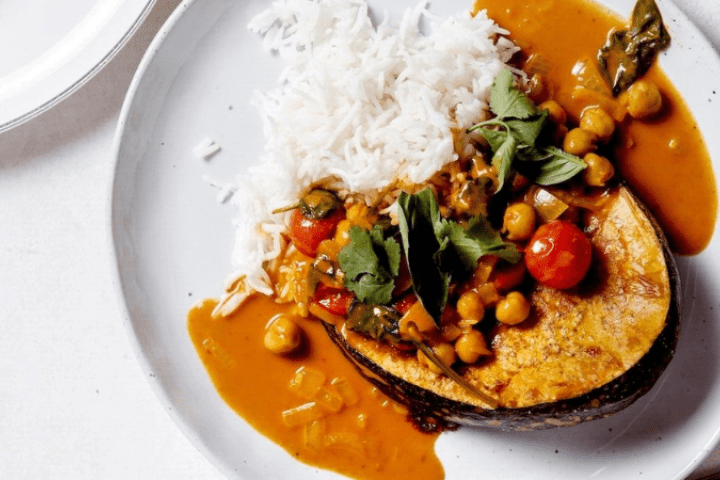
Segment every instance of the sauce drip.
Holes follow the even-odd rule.
[[[292,307],[275,303],[271,298],[257,295],[252,297],[234,314],[227,318],[212,319],[211,313],[217,301],[204,299],[191,309],[188,316],[188,330],[195,347],[218,392],[228,405],[249,422],[255,429],[281,446],[291,455],[304,463],[366,480],[395,480],[399,478],[411,478],[415,480],[438,480],[444,477],[443,467],[433,451],[438,434],[421,433],[408,421],[403,407],[386,398],[363,379],[329,339],[319,320],[298,319],[305,334],[303,351],[288,357],[273,354],[264,347],[263,338],[266,322],[277,313],[289,313]],[[322,429],[322,447],[306,436],[315,434],[303,425],[289,427],[284,423],[281,413],[307,403],[306,399],[294,394],[288,386],[301,366],[324,374],[328,385],[333,378],[342,378],[357,395],[357,404],[343,406],[339,413],[330,413],[314,426]]]
[[[717,189],[709,155],[697,125],[685,103],[658,66],[654,64],[644,78],[655,83],[663,94],[664,110],[653,121],[639,121],[628,118],[619,125],[621,144],[616,150],[615,157],[621,175],[657,218],[666,233],[672,250],[677,254],[688,255],[699,253],[706,247],[712,237],[717,213]],[[549,81],[549,94],[576,120],[587,103],[573,96],[573,89],[579,83],[572,70],[579,61],[594,63],[598,49],[604,44],[610,29],[624,27],[627,21],[593,3],[574,0],[476,0],[475,11],[486,10],[489,17],[502,27],[510,31],[510,37],[528,57],[535,54],[545,79]]]

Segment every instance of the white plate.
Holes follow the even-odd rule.
[[[278,60],[261,52],[260,39],[245,30],[249,18],[268,4],[261,0],[201,0],[184,2],[162,30],[142,64],[125,105],[116,138],[116,168],[111,210],[111,231],[118,274],[116,282],[125,307],[125,319],[140,362],[160,400],[185,434],[229,478],[264,479],[286,478],[325,479],[339,476],[297,463],[280,448],[256,433],[218,397],[186,333],[186,311],[195,300],[218,294],[229,267],[234,232],[231,207],[216,204],[215,191],[201,178],[205,175],[220,179],[232,179],[240,169],[256,161],[264,143],[258,113],[247,104],[251,90],[273,85],[280,66]],[[486,477],[496,479],[679,479],[693,471],[716,442],[720,423],[720,311],[717,293],[720,289],[720,253],[717,234],[708,249],[698,257],[679,259],[685,300],[683,331],[675,358],[654,389],[629,408],[613,417],[565,429],[528,433],[501,433],[467,428],[442,436],[436,445],[449,479]],[[720,78],[720,59],[690,22],[669,1],[662,1],[661,6],[675,43],[661,61],[695,113],[716,163],[720,160],[720,124],[707,106],[714,93],[708,78]],[[208,162],[195,158],[190,150],[207,135],[222,145],[222,152]],[[471,7],[469,0],[452,0],[431,5],[432,12],[450,13]],[[607,3],[627,18],[633,4],[629,0],[612,0]],[[394,10],[413,4],[412,0],[391,3]],[[700,64],[704,67],[701,75],[686,75]]]
[[[0,3],[0,90],[0,133],[26,121],[56,104],[89,79],[106,64],[131,36],[152,7],[154,0],[74,0],[70,1],[4,0]]]

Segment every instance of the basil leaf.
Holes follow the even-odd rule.
[[[481,128],[480,131],[483,136],[488,142],[492,151],[494,152],[498,150],[503,144],[507,138],[508,134],[507,132],[503,131],[494,130],[486,128]]]
[[[522,120],[514,119],[505,120],[505,122],[510,129],[512,133],[517,139],[519,144],[522,144],[534,147],[537,139],[545,126],[548,116],[548,111],[544,109],[541,113],[534,115]]]
[[[505,182],[509,177],[512,171],[512,164],[518,145],[518,141],[516,137],[512,135],[507,135],[502,145],[495,152],[491,160],[492,164],[498,172],[498,177],[499,183],[497,189],[498,193],[501,190]]]
[[[600,70],[611,85],[613,94],[617,95],[628,88],[635,80],[643,75],[653,63],[658,54],[669,46],[671,39],[662,19],[661,13],[654,0],[638,0],[634,7],[631,18],[631,27],[627,30],[618,30],[611,33],[605,45],[599,50],[597,59]]]
[[[537,113],[536,109],[531,100],[518,89],[514,87],[513,83],[514,79],[511,71],[506,68],[497,75],[491,87],[490,98],[490,108],[495,115],[500,118],[511,118],[524,119]]]
[[[586,168],[586,164],[582,159],[555,147],[548,147],[544,149],[546,153],[550,155],[549,159],[540,165],[535,175],[535,182],[540,185],[546,186],[560,183],[571,178]]]

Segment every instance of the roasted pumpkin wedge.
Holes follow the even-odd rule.
[[[328,334],[365,377],[390,397],[406,405],[419,426],[430,429],[443,425],[466,424],[510,430],[531,430],[573,425],[614,414],[628,406],[649,390],[658,379],[673,355],[680,327],[679,318],[678,277],[671,253],[662,232],[645,207],[623,186],[608,192],[606,201],[585,219],[586,231],[593,247],[593,264],[584,281],[574,289],[562,291],[538,285],[530,295],[533,315],[519,327],[494,326],[488,334],[494,354],[479,363],[458,368],[462,379],[478,391],[497,399],[498,407],[493,409],[455,381],[420,365],[416,357],[343,328],[326,323]]]

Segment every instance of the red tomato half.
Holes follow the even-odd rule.
[[[313,302],[319,305],[329,312],[338,316],[345,317],[354,298],[354,294],[348,290],[333,288],[323,284],[318,284],[313,297]]]
[[[543,225],[537,229],[526,248],[525,253],[525,262],[529,272],[540,284],[559,289],[567,289],[576,285],[584,278],[588,271],[592,260],[592,247],[589,240],[582,230],[572,223],[565,221],[556,220]]]
[[[298,208],[293,211],[290,224],[290,233],[291,241],[299,251],[308,256],[314,257],[321,242],[332,237],[339,222],[345,218],[345,212],[343,208],[337,208],[330,213],[327,217],[318,219],[307,218],[303,216],[302,211]]]

